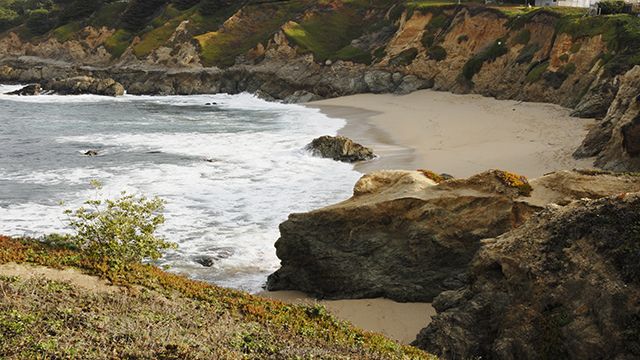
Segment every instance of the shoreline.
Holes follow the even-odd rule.
[[[554,104],[521,102],[512,100],[499,100],[474,94],[461,95],[430,90],[421,90],[407,95],[379,94],[361,94],[313,102],[305,105],[317,109],[329,117],[345,119],[347,123],[338,133],[366,146],[372,147],[379,158],[371,161],[355,164],[354,169],[362,173],[386,169],[408,170],[427,169],[440,173],[447,173],[457,177],[468,177],[489,169],[498,169],[512,171],[531,178],[535,178],[556,170],[593,167],[593,159],[574,159],[572,154],[578,147],[590,128],[596,124],[596,120],[571,117],[570,110]],[[477,120],[469,124],[469,118]]]

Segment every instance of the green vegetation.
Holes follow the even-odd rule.
[[[74,358],[91,359],[106,354],[115,358],[169,359],[222,358],[226,359],[311,358],[321,352],[325,358],[378,359],[435,359],[417,349],[400,345],[380,335],[364,332],[327,314],[324,308],[317,306],[290,305],[211,285],[164,272],[151,265],[135,264],[116,281],[122,286],[109,291],[91,291],[73,284],[45,278],[26,279],[0,276],[0,288],[5,296],[0,297],[0,358]],[[0,263],[30,264],[55,268],[73,267],[89,274],[104,275],[104,266],[82,252],[31,240],[19,240],[0,237]]]
[[[130,42],[133,37],[132,34],[125,30],[122,29],[115,32],[110,38],[106,40],[105,45],[106,49],[111,53],[113,57],[117,58],[121,56],[125,51],[129,45]]]
[[[537,81],[541,78],[543,73],[548,69],[549,63],[550,62],[546,61],[538,64],[533,64],[533,65],[528,72],[526,76],[526,80],[528,83],[532,83]]]
[[[527,29],[523,29],[514,36],[513,41],[515,44],[526,45],[529,43],[531,36],[531,32]]]
[[[462,74],[465,79],[470,80],[480,71],[484,63],[493,61],[499,57],[505,55],[508,51],[506,44],[504,39],[498,39],[467,61],[463,67]]]
[[[428,50],[428,57],[433,60],[438,61],[446,60],[447,54],[446,50],[441,46],[437,45],[432,47]]]
[[[351,8],[347,8],[340,11],[335,11],[316,14],[305,19],[299,23],[291,22],[285,27],[285,33],[289,39],[301,48],[312,53],[317,61],[324,61],[328,59],[335,59],[339,58],[339,54],[345,55],[350,53],[355,55],[354,50],[345,50],[345,48],[350,48],[351,41],[357,38],[362,34],[363,28],[362,22],[356,9]],[[359,58],[368,61],[368,57],[364,56],[361,52],[352,58],[354,60]]]
[[[76,210],[66,210],[65,214],[69,217],[69,225],[76,232],[66,239],[78,249],[95,262],[106,264],[111,272],[117,273],[145,259],[157,260],[162,256],[161,251],[177,247],[176,245],[154,235],[157,227],[163,224],[165,220],[162,214],[164,203],[160,198],[148,199],[143,196],[129,195],[123,192],[121,197],[113,200],[100,200],[96,199],[86,201],[84,206]]]
[[[415,58],[417,57],[418,53],[418,49],[414,48],[411,48],[404,50],[389,60],[389,65],[394,66],[406,66],[412,63]]]
[[[598,4],[600,8],[603,15],[610,14],[619,14],[624,12],[626,5],[625,1],[619,0],[605,0],[607,1],[602,1],[598,2]]]
[[[469,36],[465,34],[461,34],[463,35],[458,36],[457,41],[458,44],[460,44],[469,40]]]

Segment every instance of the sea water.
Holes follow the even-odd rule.
[[[158,265],[169,265],[172,271],[224,286],[256,292],[260,290],[268,274],[279,268],[274,245],[279,236],[278,226],[291,213],[308,211],[348,198],[359,175],[350,165],[311,156],[304,148],[315,137],[334,133],[345,124],[343,120],[328,118],[317,110],[301,106],[266,102],[248,94],[232,95],[219,94],[191,96],[125,96],[117,98],[90,95],[21,97],[0,95],[0,234],[37,237],[45,234],[69,232],[63,211],[81,206],[84,201],[95,197],[116,198],[122,191],[149,196],[158,196],[166,201],[166,222],[159,231],[160,235],[180,245],[178,250],[166,253]],[[215,260],[210,268],[195,261],[200,255]],[[97,192],[90,184],[91,180],[99,180],[104,187]],[[14,90],[20,86],[0,86],[0,94]],[[97,150],[98,156],[92,157],[84,155],[88,150]]]

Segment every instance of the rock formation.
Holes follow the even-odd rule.
[[[467,285],[461,289],[444,292],[435,299],[433,303],[438,312],[430,325],[420,333],[415,344],[445,359],[640,359],[640,193],[619,195],[598,200],[581,200],[564,207],[550,206],[519,228],[494,239],[485,240],[471,267]]]
[[[520,177],[501,171],[491,171],[466,179],[443,181],[438,185],[429,172],[383,171],[364,176],[355,186],[353,197],[344,202],[304,214],[293,214],[280,227],[281,237],[276,243],[277,255],[282,261],[281,268],[268,278],[268,290],[300,290],[322,298],[356,298],[385,297],[399,301],[430,301],[442,291],[456,289],[465,284],[469,264],[481,245],[481,239],[495,237],[521,225],[534,214],[550,203],[565,204],[579,198],[597,198],[627,191],[640,191],[640,179],[635,176],[582,171],[562,171],[545,176],[530,183]]]
[[[306,148],[316,156],[333,159],[337,161],[348,162],[352,163],[354,162],[370,160],[376,157],[371,149],[354,142],[349,138],[342,136],[323,136],[313,140]]]
[[[31,84],[14,91],[6,93],[6,95],[30,96],[36,96],[41,94],[42,90],[42,89],[40,84]]]
[[[87,76],[79,76],[60,80],[52,80],[44,83],[44,87],[60,95],[68,95],[91,94],[110,96],[120,96],[124,95],[125,89],[121,84],[110,78],[95,78]]]
[[[574,154],[579,157],[597,156],[596,165],[603,168],[616,171],[640,171],[640,66],[637,66],[621,77],[619,89],[615,100],[612,102],[606,117],[594,128],[590,132],[580,148]]]

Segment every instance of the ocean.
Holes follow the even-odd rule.
[[[166,201],[166,221],[158,234],[179,245],[178,250],[167,252],[157,265],[169,267],[170,271],[223,286],[254,292],[260,291],[268,275],[280,266],[273,246],[279,235],[278,226],[291,213],[307,211],[347,199],[360,175],[350,165],[311,156],[304,148],[315,137],[334,134],[344,125],[344,120],[328,118],[318,110],[295,105],[266,102],[248,94],[233,95],[220,94],[189,96],[126,96],[115,98],[91,95],[18,97],[0,94],[0,235],[39,237],[46,234],[68,232],[63,211],[79,207],[84,201],[96,197],[115,198],[123,191],[150,196],[158,196]],[[195,261],[201,255],[215,260],[210,268]],[[92,180],[99,180],[104,187],[97,192],[90,184]],[[20,87],[2,85],[0,90],[2,94]],[[91,157],[84,155],[88,150],[96,150],[99,156]]]

